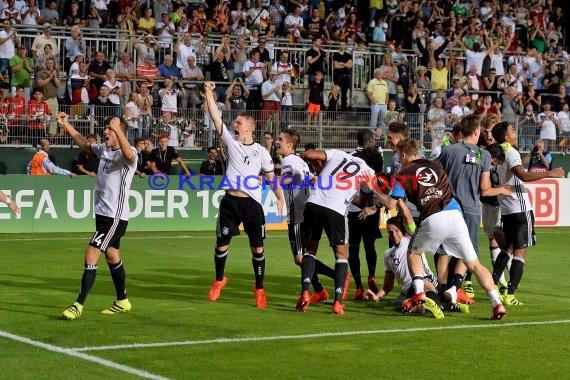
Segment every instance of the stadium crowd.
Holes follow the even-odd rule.
[[[536,138],[541,137],[549,151],[565,150],[570,132],[567,88],[570,84],[562,4],[554,0],[409,1],[291,0],[266,0],[205,2],[137,1],[67,1],[27,2],[9,0],[2,8],[3,29],[0,34],[0,72],[7,83],[2,93],[2,143],[32,143],[41,137],[53,137],[60,133],[54,121],[59,106],[71,105],[70,116],[94,118],[100,126],[105,116],[116,115],[128,119],[131,139],[149,137],[155,119],[170,113],[171,120],[161,120],[161,129],[170,131],[178,145],[193,146],[193,128],[170,122],[202,104],[201,85],[205,79],[217,82],[216,93],[221,109],[263,111],[258,118],[261,125],[270,120],[275,131],[289,124],[289,111],[307,105],[309,123],[322,111],[334,112],[352,110],[353,91],[366,91],[370,103],[371,127],[382,142],[388,122],[401,119],[411,126],[412,135],[435,148],[440,142],[444,130],[450,128],[460,115],[498,113],[518,127],[522,149],[531,149]],[[113,55],[95,49],[82,35],[83,28],[117,28],[124,31],[124,38],[116,43]],[[17,26],[39,25],[42,31],[28,48],[22,46]],[[65,27],[66,41],[60,44],[51,31],[56,25]],[[296,89],[304,94],[296,101],[294,95]],[[319,84],[315,80],[319,71],[324,76]],[[65,84],[65,97],[57,91]],[[41,95],[30,97],[36,87]]]

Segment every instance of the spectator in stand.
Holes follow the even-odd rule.
[[[132,91],[129,97],[129,102],[125,105],[123,117],[128,125],[128,131],[127,136],[130,143],[134,146],[136,146],[136,140],[141,138],[141,129],[139,128],[140,112],[138,105],[137,106],[138,94]]]
[[[64,63],[64,69],[67,74],[75,58],[79,54],[85,56],[86,52],[86,46],[81,33],[79,26],[72,26],[70,30],[71,35],[67,38],[65,43],[66,59]]]
[[[247,106],[247,100],[249,97],[249,91],[244,82],[242,77],[236,77],[228,88],[226,92],[226,100],[225,107],[230,113],[229,117],[231,120],[235,119],[238,115],[246,110]]]
[[[218,151],[216,147],[212,146],[207,149],[208,159],[202,162],[200,167],[199,174],[202,175],[223,175],[223,165],[221,161],[217,159]]]
[[[67,92],[70,99],[71,105],[82,105],[77,107],[72,107],[72,113],[76,119],[79,116],[87,116],[88,113],[90,97],[88,89],[90,87],[90,79],[87,70],[87,64],[82,61],[78,63],[78,71],[72,74],[67,81]]]
[[[130,94],[132,90],[131,80],[135,78],[136,74],[136,67],[130,59],[130,54],[126,52],[122,52],[119,60],[114,66],[116,78],[122,82],[123,94],[123,99],[121,99],[121,103],[127,103],[130,98]]]
[[[58,4],[57,0],[48,0],[45,8],[40,11],[40,16],[38,19],[38,23],[43,25],[44,24],[49,23],[53,25],[60,25],[60,17],[57,8]]]
[[[183,98],[182,104],[183,104],[184,109],[187,105],[190,108],[197,108],[200,102],[197,92],[197,88],[195,82],[204,80],[204,76],[200,68],[196,65],[196,61],[195,56],[187,56],[187,65],[181,69],[181,73],[182,77],[185,82],[184,87],[186,91],[186,98]]]
[[[19,7],[16,6],[15,0],[8,0],[3,4],[3,8],[0,12],[0,19],[5,20],[11,20],[12,23],[20,24],[22,23],[22,19],[20,11],[21,3]]]
[[[247,12],[247,19],[248,27],[252,27],[256,28],[261,29],[262,24],[267,25],[267,19],[269,18],[269,14],[267,10],[262,6],[260,0],[255,0],[254,6],[250,8]]]
[[[393,62],[391,54],[385,54],[383,58],[383,63],[381,67],[383,74],[383,78],[386,82],[388,86],[388,90],[389,98],[393,99],[397,99],[397,85],[399,81],[399,73],[397,68]]]
[[[168,15],[170,15],[171,14],[173,9],[173,5],[171,1],[167,0],[156,0],[152,2],[153,10],[152,14],[155,15],[160,15],[164,13]]]
[[[0,80],[4,82],[7,78],[9,83],[12,75],[12,71],[10,69],[10,59],[15,55],[16,51],[15,46],[20,44],[20,39],[16,31],[16,29],[12,28],[12,21],[9,19],[2,20],[3,28],[0,32]]]
[[[211,50],[208,44],[209,35],[203,31],[200,35],[199,39],[194,47],[194,49],[196,56],[196,64],[199,66],[203,73],[206,73],[210,64],[211,54]]]
[[[321,37],[313,37],[313,46],[308,50],[306,54],[307,66],[307,70],[309,81],[309,85],[315,81],[316,73],[318,71],[325,73],[324,65],[325,66],[326,53],[321,47],[323,42]]]
[[[109,98],[110,90],[106,85],[101,85],[99,89],[99,95],[91,101],[91,108],[92,114],[89,114],[90,117],[94,119],[97,123],[97,134],[102,137],[103,134],[104,126],[104,122],[108,117],[115,116],[115,108],[113,104]]]
[[[260,53],[255,51],[250,54],[250,60],[244,63],[245,84],[249,91],[249,94],[247,102],[247,110],[258,110],[262,108],[261,84],[263,83],[265,75],[264,64],[259,61]]]
[[[452,66],[453,60],[449,59],[446,66],[441,56],[436,62],[434,58],[432,60],[433,55],[430,55],[430,64],[432,68],[431,73],[431,87],[436,90],[441,89],[446,91],[450,88],[448,80],[449,76],[449,71]]]
[[[311,17],[307,24],[307,35],[309,38],[320,37],[324,37],[327,42],[331,40],[328,30],[325,25],[325,21],[320,17],[320,13],[318,8],[316,8],[311,11]]]
[[[276,81],[282,85],[285,82],[291,83],[291,78],[292,66],[289,60],[289,51],[282,51],[280,55],[280,59],[272,65],[272,71],[277,72],[277,77]]]
[[[140,89],[140,93],[137,94],[137,105],[139,108],[139,115],[140,119],[139,126],[141,133],[142,138],[146,139],[149,137],[152,124],[152,115],[153,97],[148,86],[141,85]]]
[[[75,178],[77,175],[73,173],[68,170],[61,168],[55,165],[50,159],[48,155],[49,150],[50,146],[49,140],[45,139],[41,139],[39,143],[40,150],[35,154],[30,162],[27,167],[27,171],[28,175],[64,175],[72,177],[70,178]]]
[[[96,55],[94,60],[90,62],[88,70],[91,81],[92,86],[95,86],[95,88],[99,89],[107,79],[107,71],[111,68],[110,64],[106,61],[105,57],[105,53],[102,51],[97,51]]]
[[[44,23],[41,27],[43,33],[35,37],[31,48],[33,56],[37,60],[38,56],[44,54],[44,48],[46,45],[50,45],[55,56],[59,56],[59,45],[57,41],[51,34],[51,25],[48,23]]]
[[[284,6],[282,5],[280,0],[272,0],[270,5],[266,8],[269,14],[269,19],[275,27],[276,34],[281,34],[282,29],[284,21],[284,16],[285,18],[287,13]]]
[[[523,114],[519,116],[518,121],[518,148],[522,151],[529,151],[532,149],[533,143],[537,135],[536,131],[540,128],[538,125],[538,120],[536,111],[533,108],[532,104],[529,103],[525,105],[525,110]]]
[[[35,64],[35,68],[36,76],[38,71],[44,68],[46,60],[51,59],[55,62],[55,68],[59,73],[60,69],[59,64],[60,59],[59,58],[59,54],[56,53],[53,48],[50,44],[46,44],[43,49],[42,53],[36,55]]]
[[[478,99],[477,103],[477,107],[474,113],[478,115],[482,118],[489,115],[493,114],[501,117],[501,111],[499,106],[497,102],[492,99],[491,95],[484,95]]]
[[[68,27],[76,26],[81,27],[87,27],[85,19],[81,15],[78,3],[72,0],[69,11],[65,14],[64,12],[63,18],[62,25]]]
[[[477,67],[473,64],[469,69],[467,77],[467,85],[468,91],[471,95],[471,103],[473,108],[476,107],[479,96],[478,92],[484,90],[484,84],[481,76],[477,74]]]
[[[559,69],[557,62],[550,62],[548,65],[548,69],[544,75],[543,84],[544,93],[554,95],[558,94],[559,88],[561,85],[564,76]]]
[[[233,61],[234,69],[234,76],[243,76],[243,68],[244,64],[247,60],[247,54],[246,37],[243,35],[239,35],[236,40],[235,46],[231,48],[231,61]]]
[[[179,97],[185,97],[186,93],[184,87],[181,86],[180,89],[176,87],[173,78],[168,77],[164,79],[164,88],[160,89],[158,93],[162,103],[161,108],[161,113],[163,114],[168,113],[175,117],[178,113],[178,105],[177,107]]]
[[[144,35],[145,34],[153,35],[157,24],[157,22],[152,13],[152,8],[148,7],[144,10],[144,16],[140,18],[139,17],[137,31],[140,32],[142,31]]]
[[[136,70],[136,74],[137,78],[142,79],[145,81],[140,85],[145,86],[149,86],[153,85],[155,80],[160,78],[160,72],[155,64],[155,60],[154,55],[150,54],[146,54],[144,57],[143,63],[137,65]]]
[[[553,157],[550,151],[545,150],[545,144],[543,140],[537,139],[534,144],[533,149],[529,153],[527,157],[523,158],[523,164],[527,164],[528,172],[547,172],[552,169],[552,163]]]
[[[132,47],[136,50],[139,64],[143,62],[145,56],[149,55],[149,54],[153,56],[153,59],[156,59],[156,56],[160,49],[157,41],[155,35],[143,34],[136,39]]]
[[[460,121],[463,116],[468,115],[472,113],[472,111],[469,107],[469,97],[466,95],[461,95],[459,98],[459,104],[455,105],[451,110],[450,118],[453,125]]]
[[[28,0],[27,4],[23,5],[20,10],[22,19],[22,25],[26,25],[33,26],[39,25],[39,21],[40,11],[37,5],[37,0]]]
[[[76,163],[74,172],[80,175],[87,175],[91,177],[96,177],[98,170],[100,160],[98,156],[91,151],[87,152],[82,150],[79,154]],[[97,135],[91,134],[86,136],[87,142],[93,144],[97,144]]]
[[[367,90],[367,96],[370,102],[371,114],[370,129],[374,132],[376,139],[381,139],[383,135],[384,124],[384,120],[387,109],[388,100],[389,100],[388,84],[383,78],[383,71],[380,67],[374,70],[374,78],[368,83]],[[378,118],[380,118],[380,124],[378,127]]]
[[[132,39],[134,40],[136,35],[137,22],[137,18],[134,13],[132,5],[125,4],[124,6],[120,7],[122,13],[117,16],[117,24],[119,29],[123,31],[122,36],[125,40]],[[125,41],[118,44],[118,51],[123,52],[130,48],[129,46],[129,42]]]
[[[317,71],[315,74],[315,78],[314,82],[310,83],[306,92],[306,104],[308,104],[307,113],[307,126],[313,125],[313,127],[317,127],[319,113],[324,102],[323,96],[324,92],[324,75],[322,71]]]
[[[188,57],[193,57],[195,63],[196,55],[195,48],[192,44],[192,37],[190,32],[184,32],[181,39],[180,37],[174,49],[177,55],[176,65],[179,69],[183,69],[184,67],[188,66]]]
[[[174,63],[174,59],[172,55],[168,54],[164,56],[163,61],[158,67],[159,72],[161,77],[165,78],[169,77],[173,79],[173,80],[177,80],[181,78],[181,74],[180,70]]]
[[[493,101],[498,101],[500,91],[502,91],[505,85],[504,81],[502,76],[498,76],[495,68],[491,67],[489,70],[488,75],[483,78],[483,90],[489,93]]]
[[[106,76],[107,80],[102,84],[109,88],[110,92],[108,97],[110,101],[114,106],[114,113],[116,117],[121,117],[122,113],[121,108],[121,102],[124,94],[123,89],[123,84],[116,79],[116,75],[113,69],[107,69]]]
[[[503,120],[507,121],[514,124],[516,121],[516,116],[519,112],[523,110],[522,95],[518,92],[514,86],[508,86],[506,89],[502,99],[502,107],[501,111],[503,116]]]
[[[29,120],[27,130],[27,134],[29,141],[36,141],[40,138],[46,137],[47,125],[52,115],[49,107],[46,102],[42,98],[42,93],[40,89],[37,88],[32,91],[32,98],[28,103],[26,114]],[[50,134],[55,135],[55,132]]]
[[[273,132],[277,132],[280,124],[280,116],[282,93],[282,85],[276,81],[277,77],[277,71],[270,71],[269,79],[262,84],[261,89],[263,101],[263,105],[261,115],[259,122],[262,129],[267,129],[266,122],[270,119],[274,121],[273,128],[276,130]]]
[[[404,122],[404,118],[405,112],[401,112],[396,109],[397,105],[397,103],[395,99],[390,99],[388,100],[387,109],[384,119],[384,125],[387,126],[394,122]]]
[[[174,37],[176,33],[176,29],[174,23],[171,22],[169,18],[169,13],[165,13],[163,12],[160,17],[160,21],[157,22],[156,26],[156,30],[157,40],[161,48],[165,49],[169,49],[173,43]]]
[[[48,58],[45,63],[45,67],[43,69],[39,70],[35,77],[36,85],[41,92],[43,98],[49,107],[51,115],[56,115],[59,111],[57,94],[62,81],[59,78],[59,74],[55,68],[55,62],[53,58]],[[55,131],[55,118],[53,118],[50,125],[51,129]]]
[[[419,140],[423,137],[419,135],[420,127],[423,123],[424,119],[425,102],[424,99],[423,94],[419,91],[416,83],[411,83],[409,89],[408,93],[406,97],[406,116],[405,118],[410,130],[412,138]]]
[[[346,111],[348,107],[348,92],[351,87],[352,81],[352,75],[351,77],[353,63],[352,60],[352,55],[346,51],[346,43],[342,40],[339,44],[339,50],[333,54],[333,64],[334,70],[333,77],[334,83],[341,88],[341,94],[340,111]]]
[[[17,47],[16,55],[11,58],[9,63],[12,74],[10,82],[12,89],[12,93],[15,93],[16,87],[21,86],[23,87],[26,100],[28,101],[30,98],[31,74],[34,73],[34,63],[32,58],[27,57],[27,49],[23,44]]]
[[[221,43],[212,54],[212,60],[210,66],[210,79],[216,83],[216,92],[221,103],[225,101],[225,90],[230,81],[229,68],[229,62],[231,58],[230,35],[223,35]]]
[[[430,109],[427,114],[427,120],[428,122],[426,128],[431,137],[431,149],[433,150],[442,144],[443,135],[447,128],[448,121],[449,121],[447,112],[442,108],[443,104],[443,99],[440,97],[436,97],[434,101],[434,105]]]
[[[544,145],[546,150],[550,151],[554,151],[556,142],[556,131],[560,124],[560,122],[555,112],[551,110],[551,105],[548,101],[543,104],[543,111],[538,116],[538,124],[540,128],[540,139],[544,141]]]

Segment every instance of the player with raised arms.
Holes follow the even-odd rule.
[[[98,171],[96,178],[94,207],[96,230],[85,251],[84,268],[79,295],[74,303],[62,312],[65,318],[73,320],[81,316],[85,301],[95,281],[98,260],[104,252],[116,292],[116,299],[110,307],[101,312],[110,315],[131,311],[131,304],[127,298],[125,269],[119,251],[121,238],[126,231],[129,217],[128,197],[133,176],[137,166],[137,152],[135,148],[129,145],[127,138],[127,123],[117,117],[110,117],[105,120],[104,143],[100,144],[91,143],[83,136],[69,123],[67,114],[60,112],[57,116],[57,121],[67,132],[73,140],[84,152],[96,155],[100,160]]]
[[[251,181],[244,183],[249,178],[256,177],[262,172],[266,183],[271,184],[277,200],[278,215],[281,216],[284,202],[283,196],[274,173],[274,166],[270,156],[265,148],[253,140],[253,133],[256,124],[254,118],[247,113],[240,113],[232,123],[233,134],[223,122],[214,97],[215,86],[214,82],[207,82],[204,86],[205,105],[214,124],[217,134],[224,145],[227,153],[226,185],[223,186],[226,194],[221,198],[216,230],[217,238],[214,256],[215,268],[215,280],[209,292],[209,299],[214,302],[220,297],[221,289],[225,287],[227,280],[225,276],[225,267],[228,251],[232,237],[240,234],[238,226],[242,223],[248,237],[252,256],[252,263],[255,279],[255,284],[253,288],[256,298],[256,307],[261,308],[266,308],[266,295],[264,289],[265,259],[263,243],[265,236],[265,217],[261,202],[261,186],[255,184]]]

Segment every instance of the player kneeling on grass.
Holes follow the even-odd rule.
[[[368,289],[363,298],[377,302],[385,298],[387,294],[391,292],[394,286],[396,280],[400,286],[402,298],[407,298],[401,303],[402,311],[407,313],[429,311],[437,320],[444,317],[442,310],[458,312],[469,313],[469,306],[461,303],[441,303],[439,296],[437,294],[437,279],[431,271],[424,254],[420,254],[424,269],[424,288],[426,291],[426,302],[422,305],[417,305],[414,307],[410,307],[408,298],[413,296],[412,278],[408,269],[407,260],[407,254],[410,237],[406,232],[404,225],[405,223],[412,234],[415,230],[415,226],[413,220],[409,211],[405,209],[405,203],[400,200],[399,205],[403,204],[402,209],[405,221],[399,216],[389,218],[386,222],[388,233],[395,245],[384,252],[385,273],[384,282],[382,288],[376,293]]]
[[[113,117],[105,119],[104,144],[91,143],[83,136],[69,123],[67,114],[60,112],[57,116],[57,121],[68,133],[74,141],[84,152],[95,155],[101,159],[96,179],[94,208],[96,224],[96,230],[85,251],[85,267],[82,278],[80,292],[75,303],[62,312],[64,317],[70,320],[74,320],[82,314],[83,306],[96,278],[97,263],[103,251],[106,257],[116,291],[116,299],[110,307],[101,312],[109,315],[131,311],[131,305],[127,297],[124,267],[119,254],[120,240],[126,230],[129,216],[128,197],[132,179],[137,166],[137,151],[129,145],[126,135],[127,124],[117,117]]]

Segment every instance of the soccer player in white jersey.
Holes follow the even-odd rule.
[[[407,254],[411,238],[407,232],[412,233],[415,231],[415,223],[404,203],[401,207],[401,213],[397,216],[389,218],[386,222],[386,226],[389,234],[395,245],[384,252],[384,261],[385,271],[384,282],[381,289],[375,293],[369,288],[365,295],[365,299],[370,299],[377,302],[385,298],[393,289],[396,280],[400,286],[401,294],[395,301],[405,298],[402,304],[402,311],[407,312],[419,312],[423,310],[418,306],[408,309],[407,297],[413,297],[414,291],[412,284],[412,278],[409,271],[407,261]],[[438,283],[437,279],[431,270],[424,254],[422,252],[421,257],[422,265],[424,269],[424,288],[426,291],[426,301],[423,305],[423,309],[429,311],[437,320],[444,317],[442,310],[466,313],[469,313],[469,306],[458,302],[450,303],[442,303],[437,293]]]
[[[96,178],[94,207],[96,230],[85,251],[85,265],[79,294],[75,303],[62,312],[64,317],[70,320],[78,318],[82,313],[85,300],[95,281],[98,260],[103,252],[108,264],[116,291],[116,299],[110,307],[101,312],[110,315],[131,311],[131,304],[127,298],[125,270],[119,252],[121,238],[126,230],[129,217],[128,194],[130,190],[131,182],[137,166],[137,150],[129,144],[127,137],[127,123],[117,117],[113,117],[105,119],[104,144],[92,144],[69,123],[67,114],[60,112],[57,116],[58,124],[62,125],[74,141],[84,152],[96,155],[100,160],[98,174]]]
[[[276,182],[273,163],[269,154],[265,148],[253,140],[253,132],[256,124],[254,118],[246,113],[239,114],[232,124],[232,133],[223,122],[214,97],[215,86],[214,82],[207,82],[204,87],[206,105],[219,137],[225,147],[227,156],[227,167],[225,180],[225,194],[220,203],[217,225],[217,239],[214,257],[216,277],[209,293],[209,299],[214,302],[220,297],[221,289],[228,283],[225,274],[225,265],[231,240],[233,236],[239,235],[239,225],[243,222],[244,229],[248,237],[252,255],[252,262],[255,279],[255,284],[253,288],[256,298],[256,307],[261,308],[266,308],[266,297],[263,284],[265,269],[265,259],[263,241],[265,237],[265,218],[261,203],[261,187],[258,182],[258,174],[263,172],[265,181],[273,187],[273,191],[277,199],[278,216],[281,216],[284,202],[282,193]]]
[[[282,186],[288,213],[287,217],[289,238],[291,248],[295,263],[300,267],[306,243],[303,224],[305,204],[313,186],[312,181],[314,177],[305,161],[295,154],[297,148],[300,142],[300,136],[298,132],[292,129],[288,129],[280,132],[276,145],[277,153],[283,157],[281,161],[282,166],[280,184]],[[314,291],[310,298],[310,303],[317,303],[328,299],[329,294],[319,281],[318,274],[324,274],[329,277],[334,279],[334,270],[319,260],[315,260],[315,271],[311,281]]]
[[[302,261],[301,272],[302,291],[295,309],[302,312],[306,311],[310,302],[309,289],[315,269],[316,253],[323,230],[325,231],[336,259],[335,266],[335,296],[332,310],[333,314],[344,314],[343,296],[348,273],[348,230],[346,213],[348,206],[358,192],[365,177],[373,177],[375,173],[361,158],[355,157],[339,150],[310,150],[303,154],[305,160],[316,161],[321,161],[324,165],[321,170],[315,186],[315,190],[309,197],[305,206],[304,217],[307,245]]]
[[[559,178],[564,177],[564,171],[561,167],[544,172],[528,172],[524,170],[522,163],[521,156],[516,147],[517,139],[517,133],[509,122],[505,121],[496,124],[492,130],[493,138],[502,146],[505,156],[505,162],[497,167],[499,183],[510,185],[513,189],[511,196],[499,195],[498,198],[501,211],[506,249],[513,255],[511,264],[507,295],[502,295],[503,303],[510,305],[520,305],[521,303],[514,295],[522,278],[527,247],[535,245],[534,214],[524,182],[536,181],[545,178]],[[509,260],[509,255],[505,252],[501,252],[496,259],[493,274],[496,285]]]

